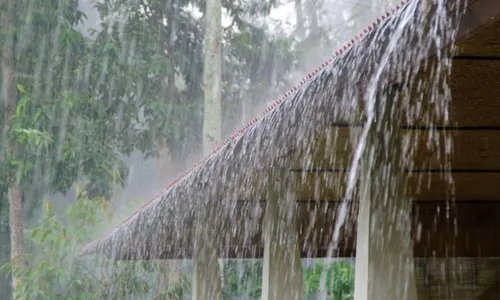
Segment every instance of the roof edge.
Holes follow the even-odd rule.
[[[143,205],[128,217],[106,234],[88,244],[82,249],[82,253],[98,242],[111,234],[121,226],[133,220],[140,212],[162,196],[171,188],[186,177],[216,154],[224,147],[234,140],[242,136],[250,128],[260,121],[266,115],[277,108],[281,104],[290,98],[308,82],[316,76],[320,71],[329,66],[339,56],[343,54],[366,35],[373,31],[374,29],[388,18],[393,15],[406,5],[414,0],[402,0],[400,4],[388,9],[385,13],[378,17],[376,21],[371,23],[358,34],[336,51],[332,56],[310,72],[297,84],[287,91],[270,105],[260,114],[227,138],[208,154],[198,161],[190,168],[175,179],[167,184],[164,189]]]

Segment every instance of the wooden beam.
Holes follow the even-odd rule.
[[[403,126],[428,126],[445,125],[450,126],[484,127],[500,126],[500,121],[497,113],[500,109],[500,84],[496,78],[500,77],[500,60],[490,60],[453,60],[451,72],[447,82],[451,93],[451,101],[445,105],[439,102],[430,102],[431,95],[424,91],[418,90],[418,85],[414,84],[413,97],[407,108],[402,121]],[[359,101],[359,107],[348,107],[334,119],[330,120],[331,125],[348,125],[353,126],[352,120],[363,120],[364,101]],[[499,42],[486,41],[492,55],[500,57],[500,20],[495,35]],[[415,82],[421,81],[425,82],[429,80],[429,70],[433,69],[427,65],[417,76]],[[437,63],[436,59],[430,59],[429,66]],[[469,55],[465,52],[459,55],[476,56],[480,54]]]
[[[453,172],[444,172],[441,170],[423,169],[425,170],[414,170],[415,172],[405,174],[407,184],[406,185],[405,196],[415,201],[464,201],[473,200],[496,201],[500,200],[498,185],[500,181],[500,172],[497,170],[470,170],[464,169]],[[302,201],[313,201],[317,200],[336,201],[340,201],[345,198],[346,186],[348,172],[343,170],[328,170],[325,172],[304,172],[299,175],[299,181],[296,186],[297,194],[297,200]],[[260,191],[250,191],[244,195],[239,196],[234,193],[230,194],[240,200],[253,199],[266,199],[265,192]]]
[[[413,248],[416,257],[495,257],[500,256],[500,244],[496,241],[500,235],[500,218],[495,217],[500,215],[500,202],[489,202],[475,201],[448,203],[441,201],[434,202],[417,202],[413,204],[412,216]],[[303,251],[302,255],[308,257],[321,257],[325,256],[336,225],[338,202],[302,202],[299,207],[300,231]],[[358,208],[356,204],[350,211],[349,224],[340,232],[339,249],[333,252],[337,256],[355,256],[355,251],[356,224]]]
[[[412,212],[413,249],[416,257],[500,257],[500,245],[497,241],[500,236],[500,209],[500,202],[469,201],[465,202],[454,202],[436,201],[432,202],[414,202]],[[300,218],[301,234],[303,243],[304,255],[312,257],[325,255],[336,225],[337,210],[339,203],[323,202],[305,202],[300,205]],[[350,210],[349,224],[345,230],[341,231],[339,247],[335,253],[339,256],[355,256],[356,217],[359,206],[355,205]]]
[[[415,169],[464,169],[477,170],[486,169],[490,170],[495,169],[500,170],[500,127],[494,128],[448,127],[416,127],[400,126],[401,134],[407,147],[401,156],[413,163],[411,167]],[[355,145],[358,141],[362,125],[354,127],[333,127],[324,129],[324,133],[310,138],[308,146],[302,151],[290,151],[288,167],[292,169],[310,169],[337,170],[350,168]]]

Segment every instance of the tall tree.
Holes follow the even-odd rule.
[[[218,120],[217,128],[206,151],[210,151],[221,139],[221,119],[228,120],[224,126],[229,132],[240,118],[233,108],[241,105],[243,101],[252,102],[268,98],[275,93],[274,87],[287,82],[286,70],[292,67],[292,58],[285,39],[271,36],[265,29],[253,25],[246,21],[257,15],[264,15],[270,11],[270,0],[255,6],[245,6],[239,2],[227,1],[222,3],[228,14],[234,21],[231,26],[224,30],[224,48],[226,60],[222,63],[219,56],[217,91],[211,84],[207,89],[199,83],[203,80],[203,21],[207,21],[206,13],[201,21],[190,13],[190,6],[206,10],[205,2],[184,0],[167,0],[163,1],[104,1],[98,5],[103,24],[94,44],[91,78],[85,83],[113,102],[124,115],[133,115],[133,122],[139,126],[131,126],[125,117],[117,131],[127,133],[130,147],[139,148],[147,156],[156,154],[159,168],[158,175],[166,175],[173,163],[189,161],[188,156],[202,152],[196,148],[204,144],[203,131],[204,112],[202,99],[209,89],[218,93],[219,117],[209,114],[210,118]],[[125,12],[115,17],[117,11]],[[257,106],[260,102],[247,105]],[[225,92],[221,99],[222,88]],[[223,33],[220,25],[219,34]],[[165,185],[164,179],[159,180]]]
[[[222,116],[221,112],[222,66],[222,39],[221,6],[221,0],[207,0],[204,14],[205,26],[205,32],[203,41],[204,59],[203,84],[204,94],[203,133],[203,149],[206,154],[221,142],[221,132]],[[221,272],[218,259],[218,245],[214,245],[213,241],[215,230],[214,222],[217,222],[217,217],[209,214],[214,210],[209,206],[214,204],[210,198],[202,201],[208,205],[202,207],[198,214],[195,237],[194,274],[193,295],[195,300],[208,299],[222,299],[222,287]]]
[[[303,13],[302,0],[295,0],[294,4],[295,4],[296,24],[296,30],[295,30],[297,38],[301,39],[305,33],[304,24],[304,17]]]
[[[80,67],[86,53],[86,40],[72,28],[84,17],[77,9],[77,1],[71,0],[40,2],[29,0],[14,1],[3,1],[1,6],[2,22],[1,33],[4,38],[2,50],[2,138],[0,142],[0,197],[8,197],[12,266],[18,270],[26,266],[24,240],[25,217],[30,215],[29,206],[41,206],[40,200],[44,195],[69,190],[77,180],[86,182],[86,190],[92,195],[107,195],[118,179],[125,178],[126,171],[116,152],[116,145],[122,137],[106,135],[115,124],[109,120],[116,119],[116,114],[104,101],[96,101],[80,84],[83,71]],[[12,272],[14,291],[21,277],[24,272]]]
[[[2,59],[11,57],[12,64],[2,63],[2,82],[9,82],[1,92],[9,95],[9,108],[3,100],[1,115],[2,123],[8,122],[10,126],[2,126],[0,185],[1,197],[7,197],[6,191],[21,191],[21,198],[27,199],[20,208],[24,209],[30,202],[39,207],[39,199],[48,193],[64,192],[78,181],[85,181],[89,197],[108,195],[113,183],[126,177],[126,171],[118,156],[139,149],[148,157],[160,149],[155,145],[159,140],[167,146],[173,161],[184,161],[187,152],[191,155],[201,148],[203,120],[203,91],[200,85],[203,67],[202,48],[203,26],[201,21],[190,14],[186,8],[191,5],[205,9],[203,2],[185,0],[145,1],[105,0],[97,4],[103,21],[102,30],[94,36],[95,41],[88,41],[72,28],[82,19],[75,0],[43,1],[29,0],[7,1],[2,2],[2,24],[11,24],[0,29],[6,38],[2,46]],[[241,103],[247,93],[261,96],[262,90],[268,91],[275,83],[287,81],[284,70],[290,67],[290,56],[281,40],[276,41],[260,28],[249,25],[248,16],[264,14],[270,10],[272,0],[248,6],[242,2],[224,1],[223,5],[234,20],[234,27],[226,29],[228,61],[225,66],[223,77],[228,91],[220,106],[230,113],[232,103]],[[9,145],[19,148],[14,157],[5,154],[12,152],[5,142],[8,138]],[[184,82],[185,88],[173,89],[178,78]],[[250,78],[252,84],[245,86],[235,85]],[[174,1],[179,9],[169,9]],[[223,85],[219,78],[219,92]],[[165,19],[174,21],[165,23]]]
[[[309,29],[311,33],[311,34],[316,35],[318,32],[318,9],[317,0],[308,0],[307,3],[308,17]]]
[[[15,81],[14,34],[15,27],[13,17],[15,8],[13,1],[3,0],[1,4],[2,6],[2,25],[6,35],[2,55],[2,86],[3,108],[3,126],[2,139],[5,149],[5,158],[0,162],[10,164],[19,159],[20,149],[20,145],[13,138],[9,136],[12,126],[12,122],[16,111],[17,101],[17,90]],[[7,193],[9,204],[9,218],[11,246],[11,259],[15,265],[25,265],[25,250],[23,234],[24,228],[23,216],[21,179],[18,168],[9,178]],[[13,272],[12,275],[12,286],[16,287],[19,279]]]
[[[222,83],[221,72],[222,62],[221,58],[222,54],[222,35],[221,12],[221,4],[220,0],[206,0],[205,25],[205,31],[203,43],[204,49],[204,70],[203,75],[204,97],[203,134],[203,149],[205,153],[212,150],[215,146],[221,142],[221,95]]]

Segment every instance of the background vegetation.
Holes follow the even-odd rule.
[[[171,285],[160,295],[156,295],[159,266],[157,262],[115,262],[102,258],[86,258],[78,257],[82,244],[96,237],[96,228],[101,228],[113,218],[113,213],[109,210],[108,201],[101,197],[88,198],[87,192],[78,187],[76,203],[69,205],[64,214],[56,214],[50,201],[44,201],[44,211],[39,225],[27,231],[27,245],[30,264],[30,268],[14,267],[9,262],[3,266],[2,270],[11,270],[23,279],[18,287],[20,299],[62,299],[175,299],[190,299],[190,276],[192,268],[189,261],[185,261],[180,282]],[[354,273],[350,262],[338,261],[328,265],[318,262],[304,269],[305,299],[314,299],[320,293],[320,281],[323,270],[327,267],[327,292],[330,299],[342,300],[353,299]],[[262,278],[262,260],[224,260],[223,289],[223,299],[260,299]]]

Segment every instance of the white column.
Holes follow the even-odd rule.
[[[195,234],[193,263],[192,298],[194,300],[222,300],[222,288],[221,271],[219,263],[218,243],[217,234],[218,226],[216,208],[210,208],[207,206],[197,208],[203,210],[198,212]],[[208,204],[215,205],[212,203],[208,202]]]
[[[264,240],[264,255],[262,289],[262,300],[274,300],[279,299],[294,300],[303,299],[303,276],[300,255],[300,247],[297,226],[297,206],[293,191],[289,191],[296,185],[291,184],[292,174],[287,174],[279,172],[281,176],[275,176],[279,174],[273,174],[270,181],[265,214],[263,230]]]
[[[360,180],[360,198],[357,231],[357,241],[355,267],[355,300],[417,300],[417,295],[414,268],[411,234],[411,205],[410,200],[405,198],[404,194],[405,176],[403,167],[402,146],[399,132],[400,118],[396,110],[398,105],[397,96],[398,91],[393,88],[378,97],[375,109],[375,120],[370,129],[366,142],[365,156],[362,164]]]

